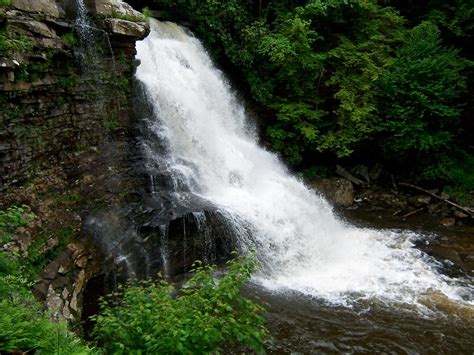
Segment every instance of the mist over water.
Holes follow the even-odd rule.
[[[412,246],[420,236],[413,233],[355,228],[347,224],[335,215],[331,207],[318,193],[307,188],[302,181],[291,175],[278,158],[258,145],[253,126],[249,123],[242,105],[237,99],[223,75],[215,66],[199,41],[176,24],[151,21],[152,33],[144,40],[137,43],[137,57],[141,62],[136,74],[137,79],[142,83],[154,111],[154,117],[147,124],[157,138],[167,143],[166,167],[176,181],[176,186],[184,185],[193,193],[209,201],[220,209],[233,224],[243,250],[254,249],[263,267],[253,278],[256,282],[273,291],[292,290],[323,299],[331,303],[349,305],[360,299],[377,299],[383,302],[399,302],[413,304],[433,294],[441,295],[455,302],[472,303],[472,288],[438,273],[436,261]],[[149,156],[161,163],[164,156]]]

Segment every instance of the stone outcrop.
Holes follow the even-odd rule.
[[[149,30],[143,16],[121,1],[109,0],[85,1],[89,11],[91,26],[87,43],[81,42],[80,28],[76,24],[76,0],[12,0],[9,6],[0,6],[0,35],[9,45],[0,50],[0,208],[26,203],[34,208],[38,217],[35,226],[18,235],[8,247],[22,255],[28,255],[28,245],[35,243],[38,232],[28,231],[42,229],[56,235],[47,240],[38,252],[43,256],[54,250],[61,252],[43,271],[34,292],[57,317],[77,321],[81,319],[83,293],[88,281],[102,271],[103,255],[98,256],[96,247],[81,235],[81,220],[89,215],[94,205],[110,205],[124,197],[127,190],[133,183],[128,170],[132,124],[131,106],[134,68],[138,65],[135,61],[135,42],[145,37]],[[70,229],[74,240],[64,248],[61,232]],[[58,169],[65,173],[59,185],[54,178]],[[77,203],[66,196],[78,196],[83,202]],[[59,206],[63,204],[68,207],[61,213]]]
[[[353,204],[354,200],[354,189],[352,184],[349,180],[342,178],[326,178],[313,181],[312,186],[314,189],[323,194],[324,197],[330,202],[336,206],[348,207]]]
[[[37,297],[45,301],[46,307],[58,318],[66,320],[81,320],[83,295],[84,289],[89,279],[96,275],[100,267],[98,260],[101,260],[95,255],[96,251],[83,241],[77,241],[70,244],[53,262],[48,265],[40,276],[40,282],[34,287],[34,292]]]
[[[84,51],[79,40],[79,28],[75,23],[76,11],[73,0],[55,1],[51,0],[13,0],[8,7],[3,6],[0,15],[0,35],[8,40],[10,47],[0,49],[0,191],[33,177],[39,172],[54,165],[64,163],[69,157],[86,148],[96,147],[106,140],[114,129],[128,126],[131,79],[134,69],[135,41],[147,36],[148,28],[142,15],[120,1],[89,1],[90,12],[102,15],[91,19],[93,38],[88,39],[87,47],[93,46],[93,55]]]

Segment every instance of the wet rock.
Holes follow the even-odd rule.
[[[351,169],[351,173],[364,179],[367,184],[370,184],[370,175],[367,166],[363,165],[358,165]]]
[[[74,317],[70,309],[66,304],[63,308],[62,313],[62,317],[67,320],[71,321],[74,320]]]
[[[80,268],[82,269],[85,268],[86,265],[88,261],[88,256],[86,255],[80,255],[75,261],[75,265]]]
[[[53,262],[46,267],[41,276],[42,279],[51,280],[52,280],[57,276],[59,267],[57,263]]]
[[[427,210],[429,214],[435,215],[439,214],[441,210],[442,204],[441,202],[437,203],[432,203],[427,206]]]
[[[73,286],[74,287],[72,296],[69,305],[70,308],[77,313],[80,313],[80,306],[79,308],[80,297],[82,294],[83,290],[86,280],[86,273],[83,269],[79,273]]]
[[[312,183],[312,187],[320,192],[332,203],[337,206],[347,207],[352,205],[354,201],[354,189],[352,184],[349,180],[342,178],[330,178],[328,179],[323,179],[316,181]]]
[[[59,277],[55,277],[53,281],[52,279],[51,285],[52,285],[54,289],[61,289],[65,287],[69,284],[69,278],[65,276],[57,276]]]
[[[439,221],[440,225],[447,227],[451,227],[455,225],[456,221],[456,219],[454,218],[444,218],[440,222]]]
[[[467,214],[458,210],[454,211],[454,217],[462,219],[465,218],[470,217]]]
[[[71,272],[72,268],[72,265],[70,264],[66,264],[68,265],[61,265],[58,270],[58,273],[64,275],[70,272]]]
[[[61,313],[64,303],[60,295],[55,292],[54,288],[50,285],[48,289],[46,300],[46,308],[57,316],[59,316]]]
[[[414,196],[409,199],[409,202],[412,206],[417,207],[422,207],[428,205],[431,201],[431,196],[427,195],[420,194]]]
[[[380,177],[383,171],[383,167],[381,164],[377,163],[370,169],[369,174],[370,179],[374,180],[378,180]]]

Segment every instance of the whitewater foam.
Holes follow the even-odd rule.
[[[137,43],[137,57],[141,62],[136,74],[137,79],[143,84],[154,110],[154,118],[149,122],[149,129],[169,146],[167,164],[175,179],[185,183],[191,191],[218,206],[234,225],[243,249],[254,249],[264,268],[255,276],[255,280],[271,290],[294,290],[332,302],[346,305],[358,299],[375,298],[390,302],[416,303],[419,298],[429,293],[442,294],[453,300],[472,300],[472,288],[462,287],[456,281],[438,273],[435,261],[413,246],[419,236],[413,233],[355,228],[343,222],[334,214],[330,205],[316,192],[311,190],[301,181],[291,175],[275,155],[258,146],[253,127],[249,124],[243,106],[239,103],[221,72],[215,66],[199,41],[176,24],[151,21],[151,34],[144,40]],[[150,159],[163,159],[151,155]]]

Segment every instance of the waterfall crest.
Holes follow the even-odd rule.
[[[374,298],[389,302],[417,303],[421,297],[434,293],[441,294],[453,300],[472,302],[472,289],[438,273],[435,261],[413,246],[419,236],[414,233],[356,228],[347,224],[335,215],[330,205],[316,192],[309,189],[302,181],[291,175],[275,155],[259,146],[253,126],[249,123],[244,109],[233,93],[222,73],[215,66],[199,41],[180,27],[171,23],[162,23],[151,20],[151,34],[137,45],[137,57],[141,62],[135,77],[143,84],[155,116],[147,122],[149,130],[160,140],[166,143],[166,166],[177,185],[184,185],[188,190],[215,205],[225,214],[233,225],[242,249],[254,249],[264,268],[254,276],[255,281],[272,290],[293,290],[339,304],[351,304],[354,300]],[[151,161],[164,158],[150,155]]]

